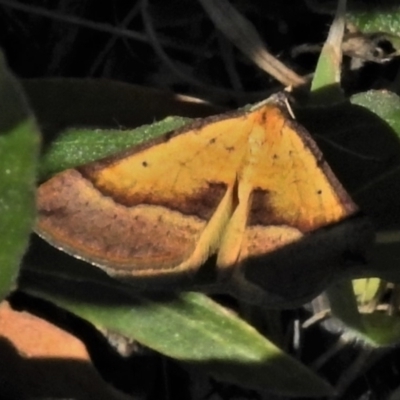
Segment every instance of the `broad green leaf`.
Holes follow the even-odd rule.
[[[397,1],[392,1],[391,4],[385,4],[381,2],[372,2],[364,3],[364,7],[350,7],[346,16],[348,21],[355,25],[361,31],[365,33],[386,32],[395,35],[400,36],[400,6]]]
[[[386,91],[371,91],[352,96],[351,101],[354,106],[369,112],[363,118],[361,113],[356,125],[352,127],[348,124],[347,134],[350,138],[346,143],[354,143],[353,150],[373,157],[369,160],[362,160],[352,156],[353,162],[346,162],[346,155],[342,156],[342,166],[358,175],[359,185],[353,196],[362,209],[373,221],[376,231],[376,245],[372,248],[368,259],[368,263],[361,272],[359,276],[377,277],[391,281],[400,282],[400,271],[398,261],[400,253],[400,115],[398,111],[400,106],[400,99],[396,94]],[[376,123],[372,117],[376,117]]]
[[[354,197],[374,222],[377,232],[376,246],[372,250],[368,267],[370,276],[376,276],[391,281],[400,282],[400,272],[398,261],[400,254],[400,142],[400,115],[398,111],[400,106],[400,99],[396,94],[386,91],[371,91],[351,97],[352,104],[361,106],[381,119],[386,125],[379,129],[365,125],[365,139],[371,148],[375,149],[376,160],[366,164],[366,171],[370,171],[370,179],[365,181],[359,188]],[[386,140],[387,144],[383,145]]]
[[[128,338],[135,339],[141,343],[165,355],[195,366],[219,379],[252,388],[258,388],[289,396],[324,396],[332,393],[331,387],[305,367],[287,355],[261,335],[256,330],[239,318],[204,295],[196,293],[184,293],[177,295],[134,296],[131,288],[116,283],[106,276],[103,282],[83,282],[35,273],[31,270],[25,274],[21,284],[22,290],[32,295],[45,299],[63,308],[88,321],[98,328],[120,334]]]
[[[348,134],[359,139],[358,151],[365,148],[362,144],[363,140],[369,148],[374,149],[374,159],[365,160],[364,168],[369,174],[370,180],[366,174],[365,180],[356,193],[355,198],[365,212],[373,219],[377,232],[377,244],[372,248],[368,264],[360,271],[360,275],[383,278],[391,281],[400,282],[400,271],[398,261],[400,257],[400,144],[400,115],[398,111],[400,106],[400,99],[396,94],[386,91],[370,91],[353,96],[351,99],[352,105],[364,108],[377,117],[382,121],[382,125],[372,123],[364,118],[358,121],[358,127],[348,129]],[[360,315],[348,324],[350,331],[353,336],[371,346],[389,346],[400,342],[400,321],[398,317],[385,315],[377,310],[372,313]],[[380,286],[378,278],[372,279],[359,279],[355,286],[356,294],[363,297],[365,301],[374,297]],[[353,157],[353,166],[360,162]],[[351,296],[346,296],[348,301]]]
[[[295,109],[296,118],[312,133],[328,162],[343,185],[352,194],[363,209],[370,214],[369,206],[364,206],[363,201],[369,202],[360,192],[364,187],[400,165],[399,119],[400,115],[396,115],[399,105],[397,96],[384,91],[372,91],[364,94],[352,97],[349,102],[343,102],[339,104]],[[369,105],[364,101],[369,98]],[[376,213],[376,209],[372,213]]]
[[[0,52],[0,300],[4,298],[13,287],[17,278],[20,262],[28,243],[28,239],[33,223],[35,212],[35,200],[34,196],[37,160],[39,149],[39,133],[34,119],[30,111],[19,84],[8,69],[3,56]]]
[[[349,278],[376,277],[390,281],[400,282],[400,270],[399,266],[400,252],[400,115],[400,101],[398,96],[388,91],[379,91],[375,90],[353,96],[349,102],[330,106],[296,110],[296,116],[314,135],[327,160],[335,173],[364,213],[371,219],[376,231],[376,244],[370,250],[367,265],[360,265],[359,271],[349,271]]]
[[[161,121],[151,125],[147,125],[131,130],[114,130],[74,128],[68,128],[58,137],[48,145],[40,165],[40,177],[43,179],[51,175],[66,169],[85,164],[108,156],[127,149],[132,146],[142,143],[179,128],[187,123],[190,119],[179,117],[169,117]]]
[[[372,90],[361,93],[351,96],[351,104],[362,106],[375,114],[390,126],[400,139],[400,115],[399,111],[400,105],[400,97],[396,94],[392,92],[384,90]],[[377,136],[380,132],[376,132]]]
[[[348,1],[346,13],[346,21],[356,26],[361,31],[365,33],[387,32],[396,35],[400,35],[400,6],[398,0],[365,1],[364,0],[353,0]],[[332,2],[317,0],[306,0],[307,5],[314,11],[318,13],[334,15],[335,10],[335,6],[337,2]]]

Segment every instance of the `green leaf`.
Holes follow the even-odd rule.
[[[294,110],[301,123],[314,135],[325,157],[336,175],[362,210],[372,221],[377,233],[376,246],[371,248],[367,263],[350,277],[379,277],[386,280],[400,282],[400,274],[398,264],[400,256],[400,158],[400,100],[397,95],[388,91],[373,90],[351,97],[350,102],[316,108],[312,107]]]
[[[185,293],[177,295],[168,295],[136,296],[132,294],[132,289],[116,283],[110,278],[104,276],[104,282],[81,282],[77,280],[43,275],[31,270],[24,275],[21,283],[22,291],[49,301],[83,318],[99,328],[113,332],[135,340],[163,354],[194,366],[222,380],[253,388],[258,388],[289,396],[310,396],[317,397],[332,394],[332,388],[300,363],[287,355],[245,322],[204,295],[196,293]]]
[[[398,214],[400,194],[400,115],[398,111],[400,106],[400,98],[395,94],[388,91],[380,91],[373,90],[352,96],[351,103],[362,108],[381,120],[381,125],[373,124],[366,120],[359,122],[365,131],[353,131],[353,135],[359,137],[359,149],[369,147],[372,158],[364,163],[365,179],[360,179],[360,184],[355,194],[355,198],[374,221],[376,227],[380,230],[400,229],[400,215]],[[365,145],[361,144],[365,139]]]
[[[386,32],[395,35],[400,35],[400,7],[397,1],[394,1],[390,4],[384,4],[380,2],[372,2],[364,3],[364,6],[350,8],[346,15],[347,20],[356,26],[360,30],[365,33]],[[351,2],[350,6],[354,5],[354,2]]]
[[[377,232],[376,245],[371,251],[368,267],[368,276],[374,276],[391,281],[400,282],[400,272],[398,266],[398,259],[400,255],[400,142],[400,115],[398,111],[400,106],[400,98],[395,94],[388,91],[370,91],[356,95],[351,98],[352,103],[365,109],[377,116],[385,125],[380,128],[365,124],[365,140],[376,155],[376,161],[372,161],[365,165],[366,169],[369,173],[370,179],[365,181],[356,192],[354,197],[373,221]]]
[[[190,120],[182,117],[168,117],[162,121],[149,125],[145,125],[133,130],[116,130],[73,128],[69,128],[47,146],[46,152],[42,158],[40,166],[40,178],[44,179],[55,173],[100,159],[124,150],[179,128],[186,124]]]
[[[371,91],[362,95],[354,96],[347,102],[331,105],[295,109],[296,118],[312,133],[328,162],[341,182],[367,212],[369,208],[362,205],[365,198],[361,192],[364,187],[400,165],[400,155],[399,126],[400,114],[396,115],[396,111],[400,105],[397,95],[383,91]]]
[[[400,101],[400,97],[395,93],[385,90],[372,90],[361,93],[351,96],[351,104],[362,106],[375,114],[390,126],[400,139],[400,117],[399,113]],[[379,132],[375,133],[379,135]]]
[[[337,13],[329,31],[328,37],[321,51],[311,85],[311,101],[315,104],[326,104],[344,101],[344,96],[340,87],[340,81],[342,58],[341,48],[344,32],[344,24],[345,0],[339,0]]]
[[[39,133],[34,119],[30,111],[19,84],[7,68],[3,55],[0,52],[0,300],[4,298],[14,286],[18,273],[20,262],[28,243],[28,238],[33,224],[35,212],[35,200],[34,196],[37,161],[39,146]]]

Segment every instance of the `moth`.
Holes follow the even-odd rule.
[[[229,293],[243,300],[271,307],[291,307],[302,303],[317,295],[353,263],[363,262],[365,252],[374,237],[368,222],[335,176],[315,142],[306,130],[289,115],[284,94],[279,94],[249,109],[197,120],[185,127],[102,160],[61,172],[39,186],[37,193],[38,218],[35,231],[44,239],[59,249],[99,267],[113,277],[131,284],[138,291],[159,291],[198,290]]]

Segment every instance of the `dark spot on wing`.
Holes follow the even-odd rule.
[[[254,189],[252,193],[251,199],[251,203],[248,220],[248,226],[259,225],[265,225],[270,224],[273,218],[272,210],[268,207],[269,199],[269,193],[267,190],[259,189]]]
[[[264,124],[266,123],[267,119],[267,114],[264,110],[264,112],[262,112],[261,117],[261,123]]]
[[[269,198],[271,193],[267,190],[257,188],[252,191],[251,204],[248,219],[248,226],[260,225],[264,226],[273,225],[283,225],[289,223],[285,219],[274,210],[270,204]]]

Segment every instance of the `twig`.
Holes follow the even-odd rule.
[[[117,40],[117,36],[112,36],[108,41],[101,52],[98,55],[92,65],[89,72],[89,76],[93,76],[95,72],[107,54],[112,48]],[[138,2],[129,12],[117,28],[121,29],[125,29],[140,10],[140,5]]]
[[[287,67],[268,52],[252,23],[245,18],[226,0],[198,0],[218,29],[237,47],[259,67],[284,85],[295,87],[305,84],[306,80]]]
[[[206,84],[183,72],[170,58],[166,53],[160,43],[154,29],[148,9],[148,0],[141,0],[141,10],[146,32],[151,42],[155,52],[165,65],[167,67],[177,76],[181,79],[199,88],[207,91],[216,96],[220,96],[226,98],[227,96],[236,98],[241,97],[244,95],[234,90],[219,88]],[[248,93],[245,94],[247,97]]]
[[[109,24],[93,22],[76,16],[62,14],[39,7],[23,4],[20,2],[12,0],[0,0],[0,5],[12,8],[24,12],[37,15],[55,20],[61,21],[66,23],[78,25],[87,28],[104,32],[142,42],[149,43],[149,39],[147,35],[142,33],[132,31],[118,27],[115,27]],[[164,39],[162,41],[162,45],[179,50],[188,51],[192,52],[192,47],[189,45],[185,45],[172,40]]]

